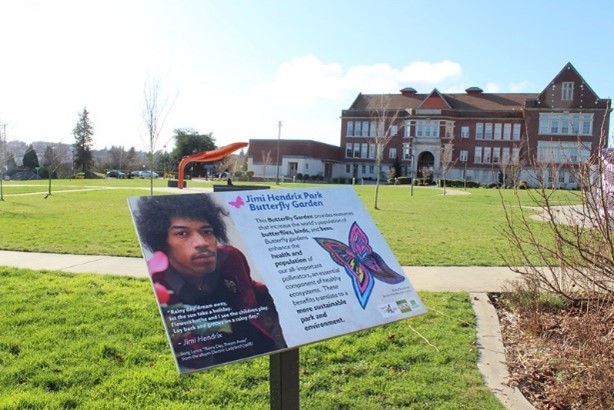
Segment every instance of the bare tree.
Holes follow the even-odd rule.
[[[391,95],[379,95],[374,101],[374,105],[371,109],[371,122],[376,127],[371,127],[369,140],[375,148],[376,182],[374,204],[374,208],[378,209],[378,202],[380,179],[382,172],[382,166],[384,151],[386,147],[396,134],[395,132],[398,128],[397,121],[400,114],[400,109],[391,108]]]
[[[149,78],[145,84],[144,89],[144,103],[143,116],[146,126],[148,139],[146,142],[147,157],[149,169],[153,171],[154,159],[154,155],[159,137],[164,127],[164,124],[172,107],[167,98],[161,95],[160,84],[157,79]],[[150,195],[153,195],[153,172],[150,175]]]
[[[509,242],[511,256],[505,259],[514,272],[522,273],[524,289],[533,292],[554,292],[568,301],[589,300],[592,307],[605,306],[603,300],[614,301],[614,218],[614,187],[611,183],[614,179],[614,156],[611,151],[603,150],[608,145],[604,122],[602,126],[599,147],[591,152],[589,147],[579,141],[574,155],[564,156],[564,149],[546,151],[530,165],[535,171],[536,189],[528,190],[529,200],[535,206],[531,209],[527,207],[527,203],[518,197],[518,203],[513,206],[502,201],[508,222],[503,232]],[[580,190],[567,191],[560,190],[555,182],[558,174],[564,169]],[[540,209],[543,224],[536,225],[533,214],[535,209]],[[579,203],[579,205],[561,207],[561,203]],[[609,311],[608,315],[614,315],[614,311]]]
[[[446,133],[445,137],[445,141],[439,148],[439,152],[441,172],[443,184],[443,194],[446,195],[446,187],[447,173],[450,168],[456,163],[457,159],[453,157],[454,148],[453,139],[453,134]],[[447,125],[445,129],[448,129]]]
[[[263,177],[266,181],[266,173],[267,167],[271,165],[273,161],[271,150],[267,151],[269,152],[262,151],[262,155],[263,171]]]

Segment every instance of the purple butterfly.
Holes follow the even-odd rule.
[[[237,196],[236,200],[227,202],[230,204],[230,205],[238,209],[242,207],[245,204],[243,200],[240,196]]]
[[[338,264],[344,267],[348,275],[350,276],[355,293],[363,309],[365,308],[373,288],[374,283],[373,277],[388,284],[396,284],[405,280],[404,276],[393,271],[376,252],[375,253],[369,244],[369,239],[363,230],[354,222],[351,227],[349,233],[349,246],[337,240],[326,238],[314,238],[320,246],[327,250],[333,260]]]

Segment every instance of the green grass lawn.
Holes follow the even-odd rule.
[[[142,279],[0,268],[0,409],[55,408],[145,409],[224,408],[268,409],[268,358],[264,357],[183,377],[177,375],[148,280]],[[467,293],[420,293],[429,314],[301,348],[300,381],[301,407],[312,409],[497,409],[502,408],[484,384],[476,364],[475,319]],[[46,181],[4,183],[4,201],[0,202],[0,249],[29,251],[128,256],[142,256],[126,202],[128,196],[148,194],[149,180],[110,180],[52,181],[52,195],[45,199],[48,189]],[[507,247],[500,234],[505,222],[502,202],[535,206],[526,193],[485,189],[467,189],[468,195],[442,195],[441,189],[416,187],[412,197],[408,186],[380,186],[379,210],[373,210],[374,186],[356,186],[357,191],[402,265],[504,265],[499,253]],[[573,194],[554,193],[562,204],[575,201]],[[211,182],[189,181],[189,187],[211,187]],[[307,184],[284,184],[280,187],[307,187]],[[166,180],[155,180],[156,187],[166,187]]]
[[[149,284],[146,279],[0,268],[0,302],[0,409],[66,409],[70,408],[103,409],[264,409],[268,408],[268,357],[263,357],[186,376],[178,376]],[[466,293],[420,293],[430,311],[427,315],[310,345],[300,349],[300,391],[301,409],[498,409],[502,408],[483,382],[476,364],[475,319]],[[428,345],[421,336],[425,337],[433,346]]]
[[[371,214],[386,240],[402,265],[427,266],[505,266],[500,252],[507,253],[507,243],[500,233],[506,222],[501,201],[515,204],[518,199],[526,205],[532,205],[526,191],[518,191],[517,198],[513,190],[467,189],[468,195],[442,195],[442,189],[415,187],[413,197],[408,186],[380,186],[379,210],[373,209],[375,187],[366,185],[354,187]],[[17,181],[4,184],[5,201],[0,202],[0,249],[11,250],[141,257],[141,253],[128,208],[126,197],[149,194],[149,180],[140,179],[126,180],[103,179],[93,180],[52,181],[52,195],[44,200],[48,189],[45,181],[23,183]],[[575,200],[573,192],[556,191],[562,204]],[[212,182],[188,181],[190,187],[210,187]],[[166,187],[166,181],[159,179],[154,181],[157,188]],[[299,187],[314,186],[305,184],[284,184],[280,187]],[[273,183],[271,188],[279,188]]]

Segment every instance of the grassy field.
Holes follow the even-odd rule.
[[[115,409],[268,408],[268,359],[264,357],[183,377],[177,376],[148,280],[142,279],[0,268],[0,409],[86,408]],[[502,408],[484,384],[476,364],[475,319],[467,293],[420,293],[429,311],[427,315],[301,348],[301,406],[310,409],[498,409]],[[141,257],[126,201],[127,196],[148,194],[149,180],[89,180],[85,181],[53,181],[51,197],[45,198],[48,188],[46,182],[4,183],[4,201],[0,202],[0,249]],[[517,199],[512,192],[483,189],[467,190],[468,195],[442,195],[441,189],[416,187],[412,197],[408,186],[381,186],[378,210],[373,210],[373,186],[355,187],[402,265],[503,265],[497,248],[506,248],[499,234],[505,218],[500,201],[535,206],[521,190]],[[190,187],[211,187],[211,183],[189,181]],[[163,188],[167,182],[158,179],[156,187]],[[305,187],[309,185],[286,184],[282,187]],[[561,203],[575,199],[561,196]]]
[[[536,205],[529,202],[526,191],[519,191],[516,198],[513,190],[467,189],[468,195],[442,195],[442,189],[415,187],[413,197],[408,186],[380,186],[379,210],[373,210],[374,186],[355,186],[356,191],[373,217],[385,238],[402,265],[435,266],[504,266],[504,261],[499,253],[506,252],[506,243],[501,234],[501,230],[505,223],[502,201],[513,203],[518,199],[526,205]],[[127,196],[148,195],[149,180],[107,180],[53,181],[51,196],[46,199],[47,185],[45,181],[24,183],[12,182],[4,184],[5,201],[0,202],[0,249],[10,250],[141,257],[140,250],[127,205]],[[211,186],[211,182],[188,181],[190,188]],[[562,203],[574,200],[557,191]],[[283,184],[283,187],[306,187],[306,184]],[[166,181],[155,180],[156,187],[165,187]]]
[[[0,409],[197,409],[268,409],[268,358],[263,357],[182,377],[177,376],[148,280],[132,278],[0,268],[0,302]],[[476,365],[475,321],[467,293],[422,293],[421,297],[430,310],[427,315],[300,348],[300,401],[303,409],[498,409],[502,408],[484,384]],[[427,338],[432,345],[427,344],[421,336]]]

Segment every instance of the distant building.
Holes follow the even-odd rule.
[[[550,171],[550,175],[541,175],[547,182],[567,187],[576,186],[568,167],[587,160],[606,146],[609,126],[610,99],[600,99],[572,65],[568,62],[541,93],[486,93],[478,87],[470,87],[463,93],[442,93],[435,89],[427,94],[420,94],[411,87],[402,89],[399,94],[358,95],[350,108],[342,111],[340,144],[343,150],[344,176],[373,179],[377,171],[375,158],[378,148],[382,153],[382,177],[387,176],[397,163],[396,175],[431,179],[443,178],[458,179],[476,180],[483,184],[503,182],[510,185],[521,179],[535,184],[537,174]],[[542,163],[558,164],[546,170],[533,165]]]
[[[576,186],[571,169],[607,147],[611,99],[600,99],[571,63],[567,63],[541,93],[486,93],[478,87],[467,88],[464,93],[443,93],[436,89],[424,95],[409,87],[404,88],[397,94],[359,94],[349,108],[341,112],[340,147],[309,140],[250,140],[247,165],[257,176],[275,180],[277,176],[278,144],[279,148],[279,174],[281,178],[291,178],[299,174],[318,175],[327,180],[340,177],[349,180],[375,180],[379,171],[382,181],[391,175],[434,180],[444,178],[479,182],[483,185],[499,183],[512,185],[523,179],[534,186],[539,176],[548,184],[569,188]],[[378,170],[378,150],[381,154],[381,166]]]
[[[320,176],[327,180],[334,177],[342,172],[343,165],[340,161],[340,147],[310,140],[250,139],[248,153],[248,169],[254,171],[254,176],[276,181],[278,171],[277,164],[279,164],[279,179],[291,179],[298,174],[313,176]]]

